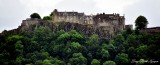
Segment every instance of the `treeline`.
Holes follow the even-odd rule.
[[[110,40],[98,39],[98,35],[94,34],[90,36],[89,37],[82,34],[73,30],[66,32],[62,30],[54,32],[53,32],[47,27],[40,27],[36,29],[35,29],[32,34],[25,33],[25,32],[18,34],[10,34],[0,35],[0,63],[3,65],[121,65],[142,64],[157,64],[155,63],[145,62],[146,60],[159,61],[160,59],[160,43],[159,45],[160,39],[160,34],[156,34],[138,33],[133,30],[129,29],[120,33],[112,39]],[[140,62],[135,62],[135,61],[139,61]]]

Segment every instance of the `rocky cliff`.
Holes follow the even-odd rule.
[[[88,36],[93,35],[91,34],[96,34],[101,38],[105,39],[109,39],[113,37],[113,36],[119,32],[119,31],[114,30],[114,27],[106,27],[104,26],[98,27],[94,25],[85,25],[76,23],[64,22],[54,22],[43,20],[23,20],[21,25],[16,29],[15,29],[8,31],[3,31],[2,34],[9,33],[14,33],[27,32],[31,34],[32,34],[33,30],[40,26],[47,26],[54,32],[61,30],[68,31],[73,30],[73,29],[80,33],[85,35]]]

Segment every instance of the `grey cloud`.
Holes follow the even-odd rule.
[[[126,19],[127,19],[126,22],[128,25],[129,23],[133,24],[135,20],[139,15],[143,15],[144,16],[148,19],[149,23],[148,27],[151,27],[160,26],[160,21],[159,23],[160,19],[159,16],[160,18],[160,7],[159,9],[160,5],[160,0],[142,0],[138,2],[133,5],[129,6],[125,9]]]
[[[62,11],[68,10],[66,11],[70,10],[68,11],[74,11],[85,12],[87,14],[94,14],[100,11],[100,9],[95,6],[96,3],[92,0],[87,1],[77,0],[64,0],[62,1],[57,5],[54,7]]]
[[[0,18],[0,32],[4,30],[5,29],[12,29],[18,27],[20,25],[21,21],[24,17],[24,13],[25,14],[23,5],[18,1],[16,0],[1,0],[0,3],[1,1],[0,7],[1,11],[0,9],[0,15],[1,13]]]
[[[53,8],[47,7],[41,7],[37,8],[33,7],[27,7],[26,3],[23,3],[23,4],[18,0],[0,0],[0,18],[0,32],[4,30],[5,29],[9,30],[12,29],[16,28],[21,24],[22,20],[23,20],[29,17],[30,14],[36,11],[37,12],[41,15],[42,14],[43,16],[50,13],[53,9],[56,8],[61,11],[73,11],[83,12],[87,14],[92,14],[101,13],[104,11],[100,11],[103,9],[98,9],[100,8],[96,7],[96,2],[93,0],[86,0],[88,1],[82,0],[63,0],[56,5],[55,7],[53,6]],[[128,6],[123,10],[125,14],[126,20],[126,24],[133,24],[135,19],[140,15],[143,15],[148,19],[149,23],[149,27],[160,26],[160,9],[159,10],[160,4],[160,0],[139,0],[138,2],[133,4],[133,5]],[[110,7],[112,7],[111,5]],[[105,9],[105,6],[104,7]]]

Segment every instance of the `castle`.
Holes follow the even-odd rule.
[[[95,26],[101,27],[105,27],[108,31],[107,27],[108,28],[111,30],[111,29],[115,31],[119,32],[123,30],[124,30],[125,23],[125,19],[124,16],[120,16],[120,15],[115,13],[111,14],[107,14],[103,13],[104,14],[90,15],[85,15],[84,13],[72,12],[65,12],[67,11],[63,12],[57,12],[59,11],[55,9],[53,12],[53,15],[52,20],[55,22],[70,22],[75,23],[84,24],[88,25],[91,24]],[[113,28],[113,29],[111,28],[112,26]]]
[[[58,11],[56,8],[53,12],[52,20],[55,22],[70,22],[74,23],[85,24],[87,25],[92,24],[96,26],[100,26],[111,27],[113,26],[122,30],[124,29],[125,21],[125,20],[124,16],[120,16],[120,15],[115,13],[111,14],[107,14],[103,13],[104,14],[90,15],[85,15],[84,13],[72,12],[65,12],[67,11],[63,12],[58,12]]]
[[[83,33],[87,35],[90,34],[96,34],[100,36],[100,38],[106,38],[110,39],[111,38],[115,35],[123,30],[124,30],[125,26],[125,17],[115,13],[111,14],[105,14],[105,13],[94,15],[85,15],[84,13],[74,12],[69,12],[63,11],[65,12],[60,12],[56,9],[52,12],[53,16],[52,14],[52,20],[48,20],[49,22],[54,24],[55,23],[59,23],[63,24],[64,21],[64,25],[66,23],[70,23],[63,26],[59,26],[57,27],[53,25],[49,27],[51,27],[53,31],[57,31],[58,30],[54,28],[56,27],[57,29],[58,27],[63,29],[70,30],[67,28],[71,27],[73,29],[82,28],[82,29],[77,29],[82,31],[80,32]],[[23,20],[22,25],[25,26],[21,29],[23,30],[27,30],[32,25],[38,26],[39,25],[46,24],[46,20],[36,19],[26,19],[28,20]],[[77,24],[82,26],[75,28]],[[45,26],[49,25],[51,24],[48,24]],[[83,27],[87,29],[83,29]],[[73,26],[68,26],[71,25]],[[65,28],[62,28],[63,27]]]

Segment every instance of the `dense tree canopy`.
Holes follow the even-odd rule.
[[[143,33],[137,34],[136,35],[134,30],[130,30],[130,32],[124,31],[118,34],[112,39],[108,41],[109,40],[103,40],[98,37],[98,35],[94,34],[90,36],[86,36],[80,33],[75,30],[66,31],[62,30],[56,31],[51,31],[50,27],[44,26],[39,26],[41,27],[36,27],[32,33],[11,34],[0,34],[0,63],[3,65],[132,65],[137,64],[131,61],[134,59],[141,62],[145,61],[143,60],[148,60],[153,59],[158,61],[160,57],[160,43],[159,45],[160,39],[160,35],[159,33],[155,34]],[[145,63],[137,63],[138,64],[149,64],[144,62]]]

